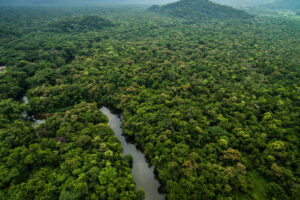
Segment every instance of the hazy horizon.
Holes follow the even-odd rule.
[[[49,6],[53,5],[62,6],[86,5],[124,5],[128,4],[145,5],[161,4],[165,4],[173,2],[175,2],[178,0],[109,0],[111,1],[103,0],[26,0],[0,0],[0,5],[19,6]]]
[[[98,6],[105,5],[161,5],[170,3],[175,2],[181,0],[0,0],[0,6],[65,6],[69,7],[76,6],[89,6],[100,5]],[[234,7],[239,8],[251,7],[258,6],[262,6],[266,4],[277,2],[281,2],[281,0],[209,0],[215,3]]]

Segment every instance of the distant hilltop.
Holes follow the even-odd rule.
[[[180,0],[180,1],[161,6],[155,5],[149,8],[149,11],[151,11],[172,16],[177,17],[183,18],[191,20],[197,20],[218,19],[231,19],[235,18],[242,19],[253,17],[243,11],[227,6],[217,4],[212,2],[208,0]]]
[[[275,0],[210,0],[212,1],[219,4],[226,5],[234,7],[242,8],[243,7],[251,7],[272,2]]]

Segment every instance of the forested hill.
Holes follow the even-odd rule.
[[[162,6],[155,5],[149,8],[150,11],[153,11],[158,13],[165,14],[177,17],[185,18],[191,20],[198,20],[215,19],[219,19],[246,18],[250,18],[251,16],[244,12],[230,7],[217,4],[212,2],[208,0],[180,0],[180,1]]]
[[[273,0],[211,0],[211,1],[219,4],[226,5],[234,7],[251,7],[256,6],[267,3],[271,2]]]

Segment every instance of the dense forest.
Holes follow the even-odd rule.
[[[281,200],[295,200],[300,194],[299,133],[300,129],[300,22],[291,18],[255,17],[244,12],[204,0],[183,0],[178,3],[160,7],[144,8],[117,7],[113,8],[89,7],[84,8],[0,7],[0,194],[0,200],[58,199],[63,200],[88,199],[95,200],[141,200],[146,197],[142,189],[137,189],[131,173],[131,157],[122,155],[122,146],[108,125],[108,119],[98,110],[103,104],[122,114],[124,134],[144,152],[151,165],[155,166],[155,171],[168,200],[230,199]],[[30,116],[47,120],[42,124],[36,124]],[[207,13],[195,14],[206,6]],[[26,104],[21,100],[25,95],[30,101]],[[174,17],[172,9],[181,11]]]

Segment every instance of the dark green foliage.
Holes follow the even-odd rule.
[[[45,29],[46,31],[62,33],[73,33],[99,30],[108,26],[112,26],[112,23],[108,20],[101,18],[97,16],[84,16],[82,17],[73,17],[62,20],[60,20],[56,22],[50,23]]]
[[[20,97],[24,91],[24,87],[26,87],[25,81],[26,77],[26,75],[24,72],[12,71],[8,70],[10,71],[5,71],[1,73],[0,74],[0,91],[1,91],[0,95],[0,99],[2,99],[11,98],[16,99]]]
[[[0,100],[0,116],[2,116],[2,119],[6,119],[5,118],[11,121],[13,121],[22,117],[21,114],[22,113],[26,110],[27,106],[25,105],[23,105],[18,102],[14,101],[11,99],[3,99],[5,100]]]
[[[26,11],[16,9],[15,12],[3,12],[6,20],[0,19],[1,23],[19,32],[19,38],[12,34],[1,40],[0,53],[1,65],[7,65],[6,70],[0,74],[1,99],[0,104],[0,188],[0,198],[8,199],[143,199],[143,191],[135,191],[135,185],[130,172],[131,156],[121,157],[121,146],[107,125],[107,120],[98,110],[96,104],[109,105],[123,112],[123,132],[133,139],[143,150],[156,171],[169,200],[228,199],[296,199],[299,195],[299,121],[300,117],[299,80],[300,27],[298,21],[276,18],[267,18],[224,20],[211,20],[190,24],[179,18],[167,17],[143,10],[137,12],[124,9],[108,10],[106,14],[100,9],[79,11],[73,14],[93,15],[100,13],[117,25],[98,30],[88,28],[83,31],[52,33],[38,30],[58,20],[70,19],[70,10],[56,11],[49,9],[44,16],[38,11],[31,10],[26,19],[19,18]],[[37,126],[22,117],[23,110],[46,116],[52,115],[45,124]],[[25,91],[30,103],[22,107],[17,101]],[[59,17],[52,15],[57,12]]]
[[[17,34],[16,33],[12,28],[4,25],[0,25],[0,37],[2,38],[7,37],[13,35]]]
[[[1,199],[84,199],[141,199],[141,192],[135,192],[135,186],[130,172],[129,163],[121,157],[122,151],[121,145],[114,136],[107,124],[107,120],[100,112],[95,104],[82,103],[69,110],[64,113],[59,113],[48,119],[46,123],[34,130],[30,125],[20,121],[14,121],[10,126],[5,129],[0,129],[1,149],[1,170],[0,175]]]
[[[73,105],[85,100],[88,100],[88,88],[83,84],[74,84],[70,85],[59,85],[47,87],[46,85],[39,87],[37,87],[28,91],[28,95],[30,98],[30,104],[33,112],[54,112],[56,109],[61,108],[65,108]]]
[[[208,0],[180,0],[180,1],[162,6],[152,6],[148,11],[153,11],[159,13],[173,16],[195,21],[203,20],[220,19],[246,19],[251,17],[251,16],[242,11],[226,6],[219,5],[212,2]]]

